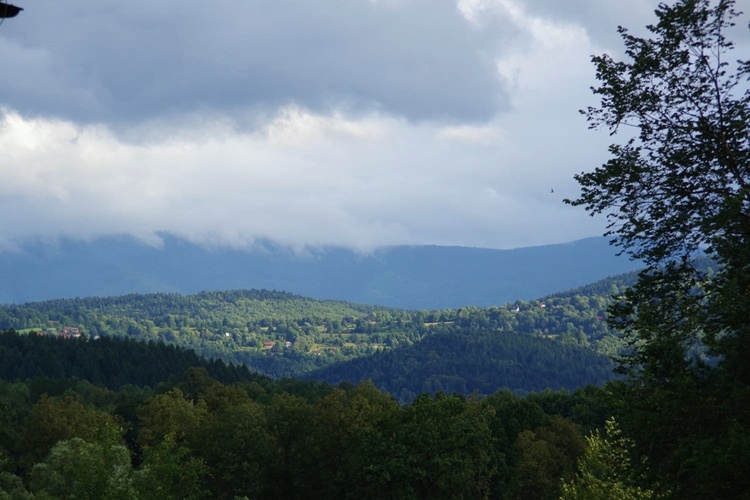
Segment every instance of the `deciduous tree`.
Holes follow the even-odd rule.
[[[561,490],[561,500],[645,500],[654,498],[654,493],[649,490],[643,489],[636,485],[633,468],[631,464],[634,442],[623,435],[615,419],[610,419],[606,421],[604,433],[597,430],[586,438],[586,450],[583,456],[577,461],[577,472],[575,478],[563,484]]]
[[[733,60],[734,44],[728,37],[739,15],[732,0],[678,0],[672,5],[660,4],[656,12],[658,22],[648,27],[650,37],[641,38],[619,28],[626,51],[622,62],[607,55],[593,56],[599,86],[592,88],[602,104],[584,111],[592,128],[604,128],[614,135],[627,129],[624,140],[610,147],[611,159],[593,171],[575,176],[583,189],[579,198],[568,202],[608,218],[608,234],[623,251],[646,265],[637,282],[610,311],[610,320],[629,340],[629,348],[620,360],[620,369],[631,378],[630,427],[638,427],[637,442],[654,456],[655,471],[672,482],[680,498],[744,495],[750,488],[750,460],[740,443],[750,443],[750,390],[750,210],[750,62]],[[695,257],[705,253],[712,266],[695,266]]]

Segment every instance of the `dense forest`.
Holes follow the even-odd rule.
[[[340,498],[440,498],[444,497],[517,498],[591,498],[572,495],[581,489],[619,493],[594,498],[699,498],[690,488],[739,488],[731,476],[743,465],[736,461],[725,474],[705,473],[733,454],[718,454],[721,435],[696,438],[698,428],[726,429],[722,415],[702,411],[709,387],[701,387],[688,398],[648,394],[627,379],[613,379],[612,363],[605,355],[620,352],[624,341],[610,330],[611,310],[638,279],[628,274],[533,301],[518,301],[501,307],[432,311],[407,311],[312,300],[279,292],[237,291],[184,296],[164,294],[70,300],[2,307],[2,320],[23,330],[0,335],[0,420],[0,490],[12,498]],[[264,376],[249,368],[266,364],[275,369],[287,362],[289,372],[318,366],[304,375],[324,382]],[[686,462],[660,450],[693,453],[698,448],[707,453],[688,478],[680,470]],[[242,334],[256,338],[230,356]],[[650,406],[669,410],[660,419],[649,416]],[[307,336],[308,351],[298,348]],[[186,347],[202,350],[205,359]],[[684,425],[674,429],[673,417]]]
[[[271,381],[266,377],[252,373],[247,367],[227,364],[219,360],[206,360],[192,351],[160,343],[103,337],[94,340],[82,337],[70,338],[36,335],[20,335],[12,331],[0,333],[0,379],[8,381],[20,381],[36,378],[78,378],[116,391],[125,385],[154,386],[180,376],[189,368],[203,368],[213,378],[220,382],[231,383],[242,380]]]
[[[440,392],[463,394],[490,394],[503,387],[520,394],[548,389],[559,390],[571,390],[591,384],[600,385],[613,378],[613,364],[610,359],[578,345],[565,344],[514,332],[497,333],[486,329],[454,329],[430,335],[418,343],[338,363],[306,374],[303,378],[336,384],[345,381],[355,384],[362,380],[370,380],[379,388],[393,395],[401,402],[412,401],[417,394],[434,394]]]
[[[2,307],[2,321],[23,331],[0,334],[5,423],[2,489],[15,497],[142,498],[260,497],[265,498],[342,498],[365,495],[374,498],[494,497],[515,499],[533,491],[537,498],[558,498],[562,478],[572,482],[588,436],[615,413],[617,385],[604,389],[585,384],[601,384],[612,377],[612,361],[595,351],[617,344],[604,318],[609,300],[604,294],[624,291],[628,279],[612,278],[596,286],[603,294],[586,296],[575,291],[535,301],[519,301],[502,307],[433,311],[407,311],[312,300],[284,293],[261,291],[216,292],[186,296],[162,294],[68,300]],[[222,359],[255,361],[256,365],[323,366],[306,377],[330,383],[261,376],[243,364],[225,363]],[[231,357],[237,339],[255,338]],[[297,348],[307,335],[311,346],[307,353]],[[206,359],[185,348],[203,349]]]
[[[533,493],[535,498],[558,498],[562,479],[573,480],[577,458],[585,454],[585,435],[604,424],[612,409],[613,392],[591,387],[572,392],[543,392],[523,398],[504,389],[482,399],[444,394],[419,396],[410,404],[402,405],[370,383],[336,387],[312,382],[276,381],[217,363],[206,364],[183,350],[152,343],[145,344],[124,340],[44,338],[7,332],[0,336],[3,354],[34,351],[33,355],[17,358],[15,365],[30,372],[55,364],[64,375],[87,363],[75,376],[7,377],[0,385],[0,496],[11,498],[340,498],[420,498],[473,497],[518,498]],[[149,361],[158,365],[159,375],[144,375],[126,368],[116,380],[106,362],[86,362],[103,357],[120,360],[123,367]],[[177,375],[187,359],[197,364]]]
[[[602,367],[607,366],[606,356],[615,353],[619,347],[618,338],[610,333],[605,314],[612,295],[625,290],[630,276],[605,280],[587,295],[574,291],[533,301],[518,301],[501,307],[483,308],[467,307],[454,310],[410,311],[329,301],[319,301],[279,292],[252,290],[202,293],[188,296],[173,294],[127,295],[123,297],[71,299],[16,305],[0,306],[0,328],[57,335],[74,330],[89,338],[118,337],[147,341],[157,341],[191,349],[204,356],[247,366],[253,370],[276,378],[304,375],[328,366],[359,358],[381,361],[387,366],[390,356],[409,357],[423,350],[417,345],[435,334],[445,339],[477,337],[468,344],[477,346],[476,352],[468,353],[458,343],[435,340],[424,349],[437,352],[445,367],[433,360],[430,370],[436,374],[456,375],[454,366],[476,364],[475,354],[489,363],[506,359],[509,363],[513,356],[496,359],[501,353],[491,347],[512,342],[521,349],[545,349],[552,358],[567,359],[577,346],[590,352],[573,362]],[[349,373],[339,370],[342,381],[361,378],[354,364],[346,364],[354,370]],[[574,386],[603,381],[599,372],[594,378],[582,376]],[[487,393],[488,386],[469,383],[466,390]],[[417,394],[425,388],[409,386],[406,391]],[[508,380],[507,385],[522,388],[521,384]],[[500,380],[490,373],[488,380]],[[567,381],[557,387],[571,387]],[[549,388],[557,384],[551,378]]]

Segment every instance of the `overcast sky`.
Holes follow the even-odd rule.
[[[60,236],[88,239],[103,235],[130,234],[152,245],[165,231],[204,245],[246,247],[261,239],[293,246],[344,246],[364,250],[396,244],[429,244],[508,248],[570,241],[603,233],[604,221],[561,202],[578,193],[573,174],[594,168],[607,159],[608,133],[591,131],[576,110],[595,103],[588,87],[595,84],[590,55],[622,51],[616,28],[619,23],[637,33],[652,20],[657,1],[561,0],[177,0],[110,2],[98,0],[13,0],[26,10],[0,25],[0,247]]]

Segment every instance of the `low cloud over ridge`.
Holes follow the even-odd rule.
[[[342,246],[366,250],[395,244],[433,244],[507,248],[568,241],[601,233],[603,223],[561,203],[577,194],[573,175],[603,162],[609,137],[588,131],[577,110],[593,102],[588,87],[594,83],[589,54],[604,52],[612,39],[600,35],[617,8],[599,8],[599,19],[578,10],[562,13],[552,5],[506,0],[339,0],[315,5],[299,0],[276,2],[136,2],[108,5],[88,0],[73,0],[65,4],[35,5],[2,27],[0,42],[4,94],[0,101],[0,246],[7,247],[31,239],[65,237],[89,239],[108,234],[131,234],[154,245],[165,231],[201,244],[246,247],[261,239],[295,247]],[[644,1],[627,14],[638,26],[650,21],[651,10]]]

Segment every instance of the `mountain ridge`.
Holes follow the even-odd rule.
[[[301,254],[284,247],[265,245],[255,250],[207,249],[166,234],[162,248],[149,247],[127,237],[109,237],[87,242],[63,240],[53,245],[29,244],[17,252],[0,254],[0,303],[14,304],[64,298],[121,295],[131,293],[182,293],[234,289],[260,289],[284,291],[322,300],[328,299],[409,309],[433,309],[499,305],[518,299],[530,299],[581,285],[638,268],[638,264],[619,256],[604,238],[588,238],[567,243],[503,250],[429,245],[389,247],[365,254],[339,248],[320,249]]]

